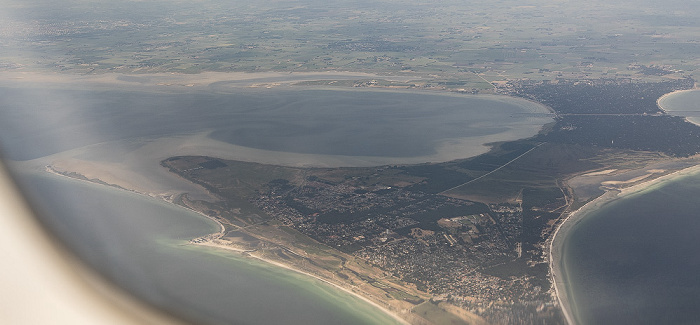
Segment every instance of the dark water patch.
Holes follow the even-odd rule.
[[[216,139],[247,147],[278,151],[339,155],[411,157],[435,154],[435,148],[441,140],[498,134],[508,130],[507,125],[514,122],[509,115],[520,109],[515,105],[482,99],[406,93],[334,91],[318,91],[304,91],[289,97],[284,105],[270,108],[263,114],[249,115],[245,126],[218,130],[211,135]]]
[[[403,92],[375,91],[289,90],[241,90],[227,94],[203,93],[160,93],[112,90],[105,91],[15,88],[0,88],[0,136],[4,154],[12,160],[26,160],[102,142],[150,137],[154,138],[212,131],[211,137],[232,144],[259,149],[288,152],[356,156],[413,157],[432,155],[441,141],[504,134],[514,130],[518,139],[523,131],[532,135],[551,118],[517,117],[513,115],[544,108],[525,102],[516,102],[498,97],[463,97]]]
[[[572,230],[565,243],[564,263],[571,290],[576,312],[582,324],[686,324],[697,323],[700,317],[700,253],[697,249],[700,245],[700,202],[692,199],[700,194],[700,174],[667,184],[659,189],[613,202],[590,214]]]

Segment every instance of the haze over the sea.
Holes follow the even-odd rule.
[[[700,171],[696,166],[680,173],[672,174],[650,185],[640,186],[620,197],[613,194],[592,203],[593,207],[577,213],[575,219],[567,228],[564,239],[554,239],[561,244],[560,252],[562,260],[553,262],[561,264],[563,271],[557,285],[563,286],[569,304],[576,324],[695,324],[700,317],[697,307],[700,303],[700,279],[697,275],[700,267],[700,255],[696,248],[700,246],[700,221],[697,217],[700,205],[694,198],[700,196]],[[700,91],[693,90],[669,94],[659,99],[659,104],[668,114],[698,118]]]
[[[689,122],[700,125],[700,90],[694,89],[690,90],[676,92],[666,95],[659,99],[658,103],[660,108],[661,108],[669,114],[673,115],[686,117]]]
[[[536,134],[544,123],[551,121],[545,107],[523,100],[492,96],[456,96],[390,91],[345,91],[316,89],[248,90],[232,93],[189,92],[184,94],[118,90],[78,90],[13,86],[0,89],[0,110],[6,118],[0,121],[0,139],[4,151],[25,190],[30,194],[46,222],[85,259],[124,287],[158,305],[173,308],[197,319],[252,324],[359,324],[389,324],[397,321],[369,304],[320,282],[296,273],[209,248],[182,246],[187,239],[216,231],[216,227],[203,217],[165,202],[102,185],[92,184],[46,173],[44,167],[48,165],[57,170],[72,172],[156,197],[166,197],[185,192],[196,198],[212,199],[203,189],[172,174],[159,165],[160,160],[176,155],[208,155],[241,160],[294,165],[357,166],[449,160],[477,155],[488,149],[485,143],[518,139]]]
[[[209,155],[227,159],[296,166],[368,166],[446,161],[478,155],[488,150],[487,143],[525,138],[535,135],[544,124],[551,121],[546,107],[529,101],[501,96],[446,95],[422,92],[314,89],[290,87],[279,89],[232,88],[225,93],[212,92],[205,87],[180,93],[154,86],[141,87],[150,91],[122,90],[78,90],[61,88],[60,84],[54,87],[0,87],[4,120],[0,122],[4,157],[13,160],[30,160],[39,167],[50,165],[61,171],[77,172],[89,178],[98,178],[108,183],[157,196],[189,192],[196,198],[208,198],[200,187],[185,182],[159,165],[160,161],[176,155]]]

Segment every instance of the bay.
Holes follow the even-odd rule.
[[[672,93],[664,96],[659,99],[658,104],[663,110],[670,114],[685,117],[691,122],[695,124],[700,124],[700,90],[694,89],[696,90],[689,90]]]
[[[274,90],[239,89],[232,93],[193,92],[189,93],[166,93],[149,91],[52,89],[27,87],[13,88],[0,86],[0,111],[4,117],[0,124],[0,137],[6,157],[13,160],[29,160],[73,149],[102,143],[119,141],[129,147],[129,140],[145,138],[162,138],[208,131],[210,138],[234,145],[277,152],[329,155],[408,158],[413,157],[426,157],[427,161],[441,161],[440,151],[448,152],[449,159],[469,157],[486,151],[485,143],[519,139],[535,135],[543,125],[553,120],[544,106],[521,99],[498,96],[461,96],[401,91],[359,91],[316,89]]]
[[[200,216],[166,203],[117,189],[46,174],[41,167],[51,163],[65,153],[74,159],[84,159],[102,164],[102,173],[111,174],[115,165],[135,171],[140,178],[159,178],[150,184],[169,184],[157,163],[166,154],[178,155],[180,137],[205,132],[210,139],[234,145],[235,152],[256,154],[244,158],[252,161],[264,156],[245,148],[264,150],[267,156],[285,153],[314,154],[310,159],[326,156],[338,156],[339,165],[351,160],[343,157],[380,157],[363,162],[437,161],[474,156],[487,150],[486,143],[530,137],[551,119],[543,106],[520,99],[495,96],[460,96],[398,91],[367,91],[315,89],[274,90],[242,89],[226,93],[206,92],[187,92],[179,93],[150,91],[24,87],[0,87],[0,146],[43,221],[79,255],[113,281],[153,304],[177,311],[199,323],[290,324],[390,324],[396,321],[378,309],[355,297],[309,277],[231,253],[208,248],[183,245],[188,239],[215,231],[214,225]],[[157,154],[146,152],[150,144],[160,145],[162,139],[168,142],[167,149]],[[190,155],[209,141],[189,143]],[[211,152],[207,154],[231,157],[229,151]],[[161,191],[145,189],[149,194]]]

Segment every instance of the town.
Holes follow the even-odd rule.
[[[556,123],[533,138],[497,144],[489,153],[477,157],[435,164],[399,165],[347,168],[309,168],[278,166],[205,157],[172,157],[161,164],[183,177],[201,185],[223,200],[218,203],[192,203],[229,226],[223,239],[244,235],[256,238],[240,247],[250,251],[278,246],[276,255],[288,263],[294,255],[315,265],[333,277],[357,284],[357,278],[381,289],[391,282],[399,287],[386,292],[384,299],[405,301],[420,309],[426,298],[433,302],[447,302],[494,323],[531,322],[560,323],[561,312],[552,297],[547,244],[557,224],[575,200],[571,191],[561,180],[582,172],[674,156],[683,157],[700,151],[696,140],[663,150],[654,146],[670,138],[695,139],[684,135],[698,133],[698,127],[661,112],[653,99],[656,95],[693,86],[691,78],[657,83],[630,83],[626,80],[596,80],[586,83],[556,82],[512,83],[500,91],[546,103],[556,113]],[[295,233],[295,241],[314,242],[327,247],[340,262],[340,266],[320,263],[326,253],[319,254],[280,239],[279,231]],[[356,280],[347,280],[345,261],[356,258],[376,270],[372,277],[357,269],[352,270]],[[658,141],[651,141],[643,137],[631,142],[622,138],[622,134],[639,131],[640,123],[657,126],[643,130],[664,130],[661,135],[646,131]],[[625,92],[631,105],[617,105],[619,92]],[[581,99],[575,102],[564,100],[574,95]],[[663,127],[669,123],[680,126],[672,129]],[[602,142],[601,137],[612,137],[613,141]],[[381,285],[375,273],[383,273]],[[578,150],[571,151],[571,139]],[[230,213],[234,206],[240,213]],[[630,123],[618,123],[619,118]]]

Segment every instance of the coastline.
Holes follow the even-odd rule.
[[[577,325],[574,309],[570,301],[571,289],[565,279],[565,274],[562,263],[563,249],[568,233],[591,212],[609,203],[641,192],[648,189],[652,186],[700,172],[700,165],[694,165],[644,182],[620,189],[609,189],[603,194],[574,211],[570,212],[557,227],[552,236],[550,241],[549,256],[550,277],[553,285],[554,293],[566,320],[569,325]]]
[[[214,217],[205,214],[184,204],[177,204],[171,199],[164,197],[159,197],[159,199],[175,206],[186,209],[216,223],[219,227],[219,231],[195,238],[192,238],[187,245],[198,246],[224,250],[237,253],[247,257],[254,258],[265,263],[313,278],[353,296],[374,307],[403,324],[408,325],[410,323],[396,313],[363,295],[352,290],[340,284],[338,284],[314,274],[300,270],[288,265],[254,254],[250,251],[227,245],[214,243],[214,241],[224,236],[226,229],[223,223]],[[98,179],[90,179],[80,174],[75,173],[69,174],[65,174],[55,170],[50,166],[46,166],[45,171],[58,177],[65,177],[79,181],[102,185],[148,197],[154,198],[151,195],[104,182]]]
[[[214,243],[214,241],[224,236],[226,232],[224,224],[214,217],[205,214],[184,204],[183,205],[177,204],[172,201],[164,199],[167,202],[176,206],[184,208],[213,221],[220,226],[220,231],[191,239],[187,245],[198,246],[225,250],[230,252],[234,252],[243,256],[251,257],[268,264],[310,277],[332,286],[344,292],[354,296],[363,301],[371,305],[405,325],[411,324],[399,316],[399,315],[374,301],[350,289],[314,274],[297,269],[291,266],[261,256],[253,253],[254,251],[247,250],[228,245]],[[203,239],[198,242],[197,239]],[[142,193],[137,193],[143,195]]]
[[[316,279],[339,289],[379,309],[385,314],[403,324],[409,324],[415,315],[402,308],[388,303],[370,290],[357,290],[351,285],[318,275],[300,270],[277,260],[225,245],[217,245],[217,240],[226,234],[226,224],[177,200],[178,195],[186,192],[196,199],[215,199],[215,195],[180,177],[169,172],[156,162],[180,154],[217,156],[225,158],[229,154],[231,159],[257,160],[262,157],[270,164],[280,164],[280,152],[236,146],[209,138],[209,131],[158,138],[140,138],[133,140],[117,140],[97,143],[29,160],[12,162],[27,168],[77,180],[110,187],[157,199],[192,211],[218,224],[219,231],[192,239],[188,245],[206,246],[235,251],[277,267],[281,267]],[[478,155],[490,150],[490,143],[511,140],[485,136],[474,139],[446,139],[437,146],[435,155],[415,157],[410,161],[403,157],[335,156],[316,154],[283,153],[282,165],[303,166],[315,165],[339,167],[347,165],[349,160],[353,165],[366,166],[405,163],[411,164],[462,159],[464,152],[470,152],[469,157]],[[491,100],[507,102],[521,102],[522,98],[491,94],[482,96]],[[528,100],[524,103],[527,111],[551,110],[547,106]],[[477,147],[481,150],[454,150],[459,145],[470,148]],[[445,96],[464,96],[444,92]],[[541,125],[533,133],[541,130]]]
[[[550,280],[553,287],[553,294],[561,309],[568,325],[577,325],[573,305],[570,301],[571,289],[566,281],[562,263],[563,250],[567,235],[578,223],[584,219],[586,215],[604,205],[630,195],[638,193],[652,186],[666,181],[685,176],[692,173],[700,172],[700,164],[696,165],[684,168],[666,175],[647,180],[641,183],[619,189],[605,187],[602,181],[600,185],[605,189],[603,194],[588,202],[576,210],[568,213],[556,228],[549,240],[549,250],[548,254],[549,260]],[[657,99],[656,103],[658,108],[665,114],[674,115],[669,113],[661,104],[663,100],[671,96],[681,93],[700,90],[700,88],[695,87],[691,89],[677,90],[663,95]],[[696,125],[700,125],[691,121],[685,116],[685,121]]]
[[[354,291],[336,283],[330,281],[319,276],[297,269],[285,264],[253,254],[249,251],[226,245],[221,244],[217,244],[211,241],[204,241],[206,242],[190,243],[192,245],[220,249],[228,251],[232,251],[241,254],[247,254],[246,256],[253,258],[277,267],[282,268],[307,276],[311,277],[324,283],[332,286],[342,291],[352,295],[365,302],[379,309],[386,314],[403,324],[410,324],[409,322],[402,318],[394,312],[382,306],[376,302]]]
[[[670,111],[663,107],[663,105],[661,104],[663,100],[669,97],[682,93],[690,92],[695,91],[700,91],[700,90],[697,86],[691,89],[678,90],[665,94],[657,99],[656,103],[658,108],[665,114],[675,116],[681,116],[683,115],[676,114],[675,115],[673,111]],[[688,117],[687,116],[683,116],[685,121],[689,123],[691,123],[700,126],[700,122],[697,122],[692,120]]]
[[[0,79],[0,83],[16,84],[20,82],[65,87],[73,87],[77,84],[95,87],[119,88],[126,89],[130,88],[138,90],[144,87],[156,87],[161,91],[167,90],[181,92],[190,89],[195,90],[208,89],[213,85],[219,83],[232,83],[238,86],[255,88],[280,85],[323,78],[358,78],[362,79],[377,78],[384,78],[390,80],[400,80],[415,79],[415,76],[391,76],[368,73],[358,73],[347,71],[306,72],[204,72],[196,74],[174,73],[151,73],[135,75],[120,73],[111,73],[88,75],[51,73],[30,71],[11,71],[4,74]]]
[[[109,186],[143,195],[161,199],[174,205],[186,208],[217,223],[221,229],[217,232],[193,239],[189,244],[199,246],[204,246],[235,251],[270,264],[312,277],[320,281],[330,284],[371,304],[400,321],[406,323],[404,319],[379,304],[343,285],[285,264],[239,248],[216,243],[226,232],[225,225],[218,220],[184,204],[177,203],[173,200],[179,193],[183,193],[181,188],[175,188],[161,179],[161,175],[152,174],[145,177],[146,171],[159,170],[161,166],[152,163],[157,160],[161,160],[182,153],[220,157],[223,152],[232,155],[234,160],[241,156],[258,158],[244,160],[270,159],[270,164],[279,164],[279,152],[241,147],[208,138],[208,131],[199,133],[160,138],[148,142],[137,151],[126,151],[124,161],[100,161],[96,150],[118,147],[119,142],[102,143],[75,149],[69,154],[62,152],[51,157],[57,165],[46,166],[48,171],[63,176]],[[685,171],[700,167],[698,165],[678,170],[666,175],[619,182],[614,185],[625,185],[639,183],[622,189],[610,188],[606,189],[604,194],[589,202],[575,211],[569,212],[559,222],[549,241],[549,265],[552,288],[568,324],[576,324],[570,296],[571,290],[564,281],[564,272],[562,265],[563,244],[569,232],[592,211],[608,203],[643,190],[656,183],[668,179],[683,176]],[[356,157],[285,153],[282,165],[307,166],[323,161],[324,166],[342,166],[350,159],[358,165],[381,165],[376,162],[376,157]],[[446,161],[461,159],[448,156],[455,151],[450,149],[448,140],[437,148],[440,153],[445,152]],[[665,112],[659,103],[663,98],[678,93],[694,90],[679,90],[661,96],[657,101],[657,105]],[[87,159],[79,154],[89,154],[92,149],[95,160]],[[36,162],[46,161],[48,157],[41,157]],[[139,155],[145,153],[158,153],[152,156]],[[482,144],[484,152],[488,151],[487,144]],[[143,169],[132,170],[136,164]],[[208,190],[199,194],[212,195]],[[183,179],[177,179],[183,183],[191,183]],[[435,160],[418,156],[424,160],[433,161]],[[531,103],[549,108],[531,100]],[[48,167],[59,167],[51,170]]]
[[[176,204],[170,196],[154,196],[131,189],[125,188],[121,186],[105,182],[99,179],[90,179],[83,175],[75,172],[69,173],[59,172],[50,165],[46,165],[45,170],[46,172],[60,177],[64,177],[76,180],[100,185],[112,187],[116,189],[133,193],[147,197],[159,199],[168,203],[188,210],[204,217],[216,223],[219,227],[219,231],[199,237],[198,238],[208,237],[209,238],[219,238],[225,234],[226,229],[223,223],[222,223],[217,219],[211,216],[205,214],[186,205]]]
[[[688,89],[678,90],[665,94],[658,98],[656,102],[658,107],[663,111],[663,112],[668,114],[668,111],[659,103],[668,97],[681,93],[695,91],[700,89],[700,88],[695,87],[697,88]]]

